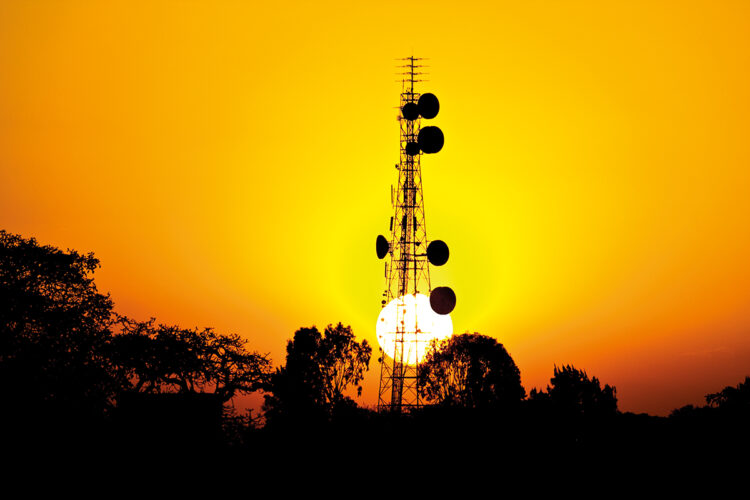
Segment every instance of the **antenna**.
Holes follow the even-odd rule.
[[[377,236],[376,251],[378,258],[386,258],[386,286],[379,323],[385,320],[384,314],[393,314],[388,318],[395,331],[389,332],[395,339],[389,353],[382,348],[378,411],[398,413],[422,406],[419,383],[419,352],[424,352],[431,338],[425,334],[430,325],[451,321],[447,315],[455,308],[455,295],[449,287],[431,288],[429,264],[441,266],[447,262],[449,254],[447,245],[438,239],[428,244],[421,174],[421,156],[439,152],[444,144],[444,136],[440,128],[433,126],[421,127],[421,119],[433,119],[439,114],[440,106],[437,97],[430,93],[420,94],[415,91],[415,84],[422,81],[425,58],[413,57],[399,59],[402,90],[400,96],[400,162],[396,165],[398,172],[398,183],[390,198],[395,213],[390,222],[390,241],[382,235]],[[416,314],[421,303],[429,303],[427,311],[433,318],[421,318]]]

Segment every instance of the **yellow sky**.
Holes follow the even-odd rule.
[[[365,2],[133,1],[0,1],[0,227],[62,247],[95,252],[103,264],[96,277],[100,289],[111,293],[118,311],[133,317],[238,332],[282,364],[285,342],[298,327],[342,321],[372,343],[385,278],[374,251],[375,235],[387,232],[398,151],[396,59],[413,54],[430,58],[429,80],[417,89],[436,93],[442,110],[434,121],[446,134],[445,148],[422,161],[428,236],[449,243],[452,260],[432,273],[433,284],[453,286],[459,300],[453,318],[456,331],[476,331],[498,337],[518,363],[526,389],[547,384],[554,364],[571,363],[617,387],[621,409],[663,414],[750,375],[750,145],[750,5],[746,2]],[[379,367],[373,360],[361,404],[375,404]]]

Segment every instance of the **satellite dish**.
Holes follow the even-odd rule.
[[[419,154],[420,152],[420,147],[418,143],[414,142],[410,142],[406,144],[405,151],[409,156],[414,156]]]
[[[376,251],[378,259],[383,259],[389,251],[390,247],[389,243],[384,236],[378,234],[376,241]]]
[[[410,121],[416,120],[419,116],[420,112],[419,108],[417,104],[413,102],[408,102],[401,108],[403,118]]]
[[[428,126],[421,129],[418,135],[418,144],[422,152],[429,154],[433,154],[439,152],[442,148],[444,144],[444,136],[442,132],[438,127],[432,126]]]
[[[441,266],[445,264],[448,260],[449,256],[449,250],[447,244],[441,240],[434,240],[428,245],[427,250],[427,256],[430,263],[436,266]]]
[[[421,95],[418,101],[418,112],[423,118],[430,119],[434,118],[438,114],[439,110],[439,102],[437,98],[434,94],[430,93],[426,93]]]
[[[449,314],[455,307],[456,303],[456,295],[450,287],[438,287],[433,289],[430,295],[430,305],[434,312],[443,315]]]

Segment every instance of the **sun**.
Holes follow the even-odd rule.
[[[377,320],[376,333],[379,344],[386,355],[393,359],[401,358],[407,365],[415,365],[423,359],[432,341],[445,339],[451,336],[453,332],[452,321],[449,314],[443,315],[435,313],[430,305],[429,297],[421,294],[403,296],[392,300],[387,306],[382,309]],[[404,332],[403,354],[397,352],[397,340],[400,336],[400,330]],[[403,324],[401,330],[397,327]]]

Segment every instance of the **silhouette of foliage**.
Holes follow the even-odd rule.
[[[517,405],[525,396],[525,391],[521,383],[519,369],[502,344],[498,343],[494,338],[476,333],[472,334],[466,333],[453,336],[437,344],[429,351],[419,369],[421,395],[429,401],[442,405],[475,408],[508,407]]]
[[[98,292],[92,276],[99,263],[92,253],[84,255],[72,250],[65,252],[51,246],[41,246],[34,240],[0,230],[0,392],[14,410],[25,409],[32,412],[65,411],[73,410],[88,415],[100,414],[109,407],[114,393],[119,389],[117,379],[113,376],[107,353],[107,343],[111,334],[111,315],[113,304],[109,296]]]
[[[356,386],[358,396],[362,389],[360,383],[369,367],[372,350],[367,341],[357,342],[350,326],[344,326],[340,322],[336,326],[328,325],[322,335],[315,327],[298,329],[287,345],[286,365],[277,369],[271,378],[265,398],[264,411],[268,421],[277,421],[300,418],[315,421],[328,419],[336,407],[347,407],[354,403],[343,394],[349,386]]]
[[[532,389],[531,400],[540,401],[548,400],[556,410],[570,416],[580,415],[591,416],[597,416],[612,415],[617,413],[617,407],[616,388],[606,385],[602,388],[599,381],[596,377],[589,378],[584,370],[579,370],[569,365],[559,368],[554,366],[554,374],[550,381],[551,386],[547,386],[547,394]]]
[[[724,410],[735,411],[750,411],[750,377],[746,377],[745,380],[734,387],[728,386],[718,393],[712,393],[705,396],[706,401],[710,407],[717,408]]]
[[[275,452],[280,460],[297,457],[300,466],[307,466],[313,458],[328,467],[341,457],[341,448],[365,440],[428,443],[417,451],[419,461],[446,454],[484,461],[485,456],[476,452],[476,442],[486,449],[503,449],[513,460],[523,449],[553,453],[561,449],[583,450],[596,457],[605,450],[633,453],[672,451],[691,456],[735,456],[750,444],[750,378],[706,396],[706,406],[683,406],[666,418],[618,412],[616,390],[570,365],[556,367],[545,392],[532,389],[526,402],[519,371],[509,354],[495,339],[477,334],[458,335],[434,346],[419,371],[423,398],[439,404],[394,417],[358,407],[345,393],[355,388],[358,395],[373,352],[367,341],[357,342],[350,327],[328,325],[322,333],[315,328],[300,328],[287,343],[286,364],[274,371],[267,356],[249,350],[245,341],[235,334],[221,335],[208,328],[200,330],[135,321],[115,314],[110,296],[99,293],[92,278],[100,262],[92,255],[40,245],[34,240],[0,231],[0,395],[3,405],[0,414],[0,437],[5,449],[28,449],[36,445],[68,451],[105,446],[133,452],[133,456],[161,456],[170,449],[178,456],[200,449],[204,457],[220,449],[263,463]],[[257,416],[239,414],[224,406],[233,396],[262,389],[266,391],[264,408],[267,425],[263,429]],[[384,447],[371,454],[375,464],[390,458],[393,449]],[[518,412],[493,411],[517,406]]]
[[[531,403],[532,407],[545,407],[551,405],[550,397],[549,393],[539,390],[532,388],[529,394],[528,401]]]
[[[323,387],[326,403],[333,404],[340,402],[345,398],[343,394],[347,387],[353,384],[357,390],[357,396],[361,395],[362,387],[360,383],[369,367],[372,350],[366,339],[359,343],[354,340],[354,335],[350,326],[344,327],[340,322],[335,326],[328,325],[322,337],[319,350],[319,364],[323,377]]]
[[[253,392],[265,386],[271,371],[271,363],[267,356],[246,349],[247,341],[236,334],[218,334],[212,329],[186,329],[176,326],[154,325],[154,320],[139,322],[120,316],[118,322],[123,331],[112,338],[112,356],[120,376],[132,391],[152,393],[169,392],[193,393],[200,392],[213,392],[225,403],[237,394]]]

